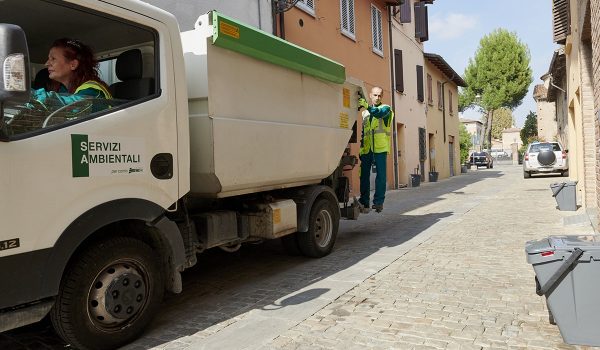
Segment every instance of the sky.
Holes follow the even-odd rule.
[[[547,72],[553,53],[559,46],[553,42],[552,31],[552,0],[435,0],[434,4],[428,5],[429,25],[429,40],[424,43],[426,52],[439,54],[449,63],[456,72],[462,76],[470,58],[474,57],[481,38],[498,28],[503,28],[515,33],[522,43],[528,46],[531,58],[530,65],[533,72],[533,81],[526,96],[521,105],[513,111],[516,127],[522,127],[529,111],[536,111],[536,104],[532,96],[534,86],[542,83],[541,76]],[[463,113],[462,117],[467,119],[480,120],[482,115],[475,109],[469,109]]]

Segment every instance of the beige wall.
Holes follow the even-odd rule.
[[[584,31],[584,22],[589,13],[585,13],[587,1],[570,1],[571,34],[567,37],[565,48],[567,75],[568,132],[569,166],[570,177],[578,181],[578,189],[583,207],[597,207],[596,184],[597,184],[595,134],[595,122],[593,110],[592,65],[592,53],[590,44],[583,42],[581,36]]]
[[[520,129],[514,128],[516,129],[505,130],[502,135],[502,149],[508,153],[510,155],[512,151],[512,147],[511,149],[513,143],[517,143],[517,148],[520,148],[522,145],[522,141],[520,135]]]
[[[426,102],[422,103],[417,100],[417,82],[416,65],[424,66],[423,45],[414,38],[415,29],[414,12],[410,23],[401,23],[393,17],[392,24],[392,43],[394,48],[402,51],[403,67],[404,93],[395,91],[396,118],[398,130],[398,165],[399,183],[406,184],[410,182],[409,177],[420,164],[418,148],[419,143],[418,134],[418,128],[426,128]],[[424,74],[424,84],[426,84],[426,79]],[[411,2],[415,0],[406,0]]]
[[[558,139],[557,134],[557,122],[555,104],[547,101],[547,91],[550,81],[550,77],[545,74],[543,86],[547,89],[543,96],[539,96],[536,100],[537,106],[537,116],[538,136],[540,140],[549,141],[553,141]]]
[[[600,1],[595,0],[591,2],[591,14],[592,36],[593,62],[594,101],[595,120],[595,126],[596,154],[600,154]],[[600,157],[596,159],[596,178],[597,182],[596,189],[596,207],[600,207]]]
[[[341,33],[340,1],[334,0],[315,0],[315,16],[295,7],[284,13],[285,25],[285,39],[291,42],[325,56],[343,64],[346,68],[346,76],[364,81],[368,93],[373,86],[381,86],[384,91],[383,103],[391,105],[390,57],[387,25],[388,25],[387,9],[383,0],[364,1],[355,1],[355,40],[349,38]],[[371,12],[371,4],[373,4],[382,12],[383,57],[373,52],[372,47]],[[358,165],[349,175],[351,179],[351,190],[353,195],[359,194],[359,188]],[[392,157],[391,153],[388,157],[387,174],[388,188],[393,188],[394,184]],[[359,143],[351,145],[352,154],[358,156]],[[362,126],[362,119],[359,117],[358,132],[359,139]]]
[[[425,63],[425,73],[431,75],[433,83],[432,93],[433,100],[431,104],[428,103],[426,118],[427,133],[430,135],[427,146],[429,159],[426,162],[426,172],[434,167],[439,174],[439,178],[448,178],[451,174],[451,168],[456,175],[460,173],[459,134],[458,133],[459,128],[458,105],[458,89],[455,83],[448,81],[448,78],[432,64],[426,60]],[[446,82],[443,86],[445,103],[444,104],[444,110],[438,108],[437,81]],[[425,104],[428,100],[428,92],[426,87],[425,92]],[[450,163],[450,152],[453,156],[453,163]],[[449,91],[453,92],[451,101]],[[450,105],[452,105],[452,112],[450,112]]]

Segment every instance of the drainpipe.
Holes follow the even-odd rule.
[[[272,27],[273,35],[276,36],[277,36],[277,18],[276,13],[277,15],[276,6],[276,2],[275,0],[271,0],[271,8],[272,14],[271,12],[272,18]]]
[[[444,85],[449,82],[448,81],[444,81],[441,86],[442,92],[442,102],[443,122],[443,138],[445,144],[446,142],[446,122],[445,103],[445,94]]]
[[[388,38],[389,42],[390,62],[390,70],[391,92],[391,103],[392,111],[395,111],[395,97],[394,74],[393,47],[392,38],[392,20],[391,5],[387,5],[388,19],[388,27],[389,31]],[[394,189],[398,189],[399,187],[398,159],[398,147],[397,143],[398,139],[397,130],[397,124],[396,120],[393,120],[392,136],[393,142],[393,157],[394,173]]]
[[[261,12],[261,6],[260,2],[263,0],[257,0],[258,10],[258,26],[262,31],[262,27]]]
[[[451,78],[450,76],[450,80],[447,80],[442,83],[442,101],[443,121],[443,136],[444,134],[443,140],[444,138],[444,143],[446,143],[447,136],[446,133],[446,120],[445,101],[445,94],[444,85],[449,82],[453,80],[455,77],[454,73]]]

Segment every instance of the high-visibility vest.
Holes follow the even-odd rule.
[[[360,151],[361,155],[371,152],[377,153],[390,152],[391,138],[391,127],[394,116],[393,112],[390,108],[390,115],[387,124],[383,121],[385,118],[379,118],[371,117],[367,111],[363,112],[363,142]]]
[[[110,92],[101,84],[93,80],[90,80],[85,82],[81,85],[74,91],[76,95],[79,91],[91,88],[97,90],[101,91],[104,95],[106,99],[112,99],[112,96]]]

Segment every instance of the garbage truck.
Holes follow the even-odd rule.
[[[0,3],[0,170],[0,332],[49,318],[58,334],[77,349],[110,349],[136,339],[158,311],[164,294],[182,291],[181,272],[197,263],[196,255],[212,247],[234,252],[245,243],[280,238],[288,251],[317,259],[332,252],[341,218],[357,219],[359,211],[345,171],[353,167],[357,159],[349,153],[349,142],[356,142],[357,97],[363,90],[361,82],[346,76],[343,65],[213,11],[199,16],[194,29],[180,34],[175,16],[139,0],[5,0]],[[109,99],[84,98],[64,105],[31,98],[38,89],[49,89],[45,64],[50,46],[58,38],[69,38],[93,47],[99,66],[99,70],[113,98]]]

